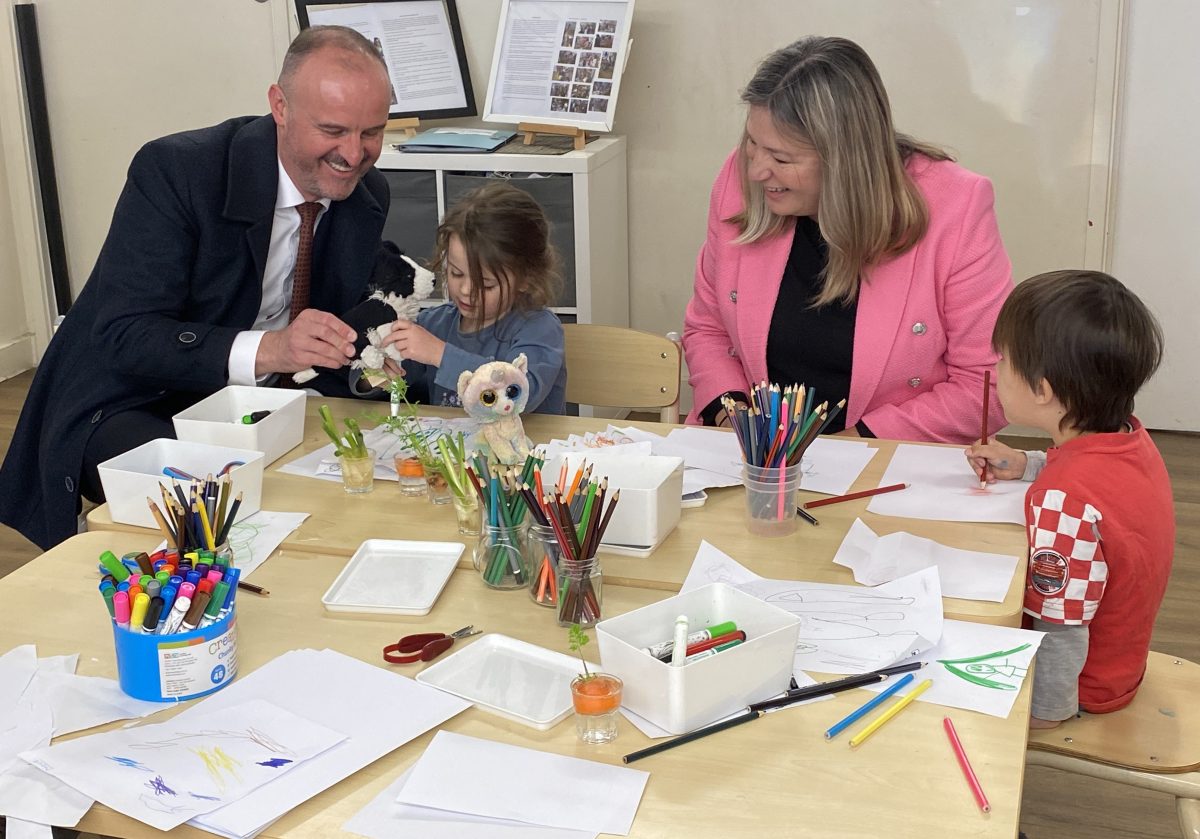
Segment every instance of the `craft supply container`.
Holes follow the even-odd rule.
[[[487,586],[496,589],[516,589],[528,586],[530,570],[527,563],[525,546],[528,530],[528,522],[515,525],[482,525],[480,536],[473,553],[473,564]]]
[[[225,617],[209,626],[171,635],[143,634],[113,624],[113,629],[119,685],[125,693],[137,699],[151,701],[172,702],[188,700],[207,695],[229,684],[237,674],[237,611],[235,607]]]
[[[560,551],[553,527],[534,523],[530,525],[526,542],[527,564],[530,571],[529,593],[534,602],[541,606],[554,607],[558,603]]]
[[[303,439],[306,397],[303,390],[244,386],[227,386],[172,417],[178,440],[260,451],[264,456],[264,463],[271,463],[301,443]],[[243,424],[243,417],[259,411],[270,411],[269,415],[252,424]]]
[[[800,486],[802,475],[802,461],[793,465],[782,467],[758,467],[743,463],[743,480],[746,491],[746,521],[748,530],[755,535],[769,537],[781,537],[792,533],[797,529],[796,493]]]
[[[595,625],[602,617],[603,576],[598,558],[594,556],[575,561],[563,555],[559,564],[557,582],[558,592],[557,621],[560,626],[570,626],[576,623],[585,628]]]

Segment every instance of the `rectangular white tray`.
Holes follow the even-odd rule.
[[[454,570],[466,546],[461,543],[424,541],[383,540],[377,539],[363,542],[321,599],[328,611],[408,615],[424,615],[429,613]]]
[[[575,658],[493,632],[483,636],[443,660],[428,667],[416,676],[417,680],[465,699],[492,713],[539,730],[547,730],[563,720],[572,711],[571,682],[580,672],[580,662]]]

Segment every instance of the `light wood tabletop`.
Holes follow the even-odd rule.
[[[1029,683],[1027,679],[1007,720],[917,702],[856,751],[849,748],[845,737],[826,743],[822,731],[869,697],[863,690],[848,691],[829,700],[789,709],[633,764],[651,773],[630,836],[640,839],[692,836],[751,837],[816,835],[846,837],[1014,837],[1018,828],[1029,705]],[[381,647],[413,632],[449,631],[468,624],[565,652],[566,632],[555,624],[551,611],[530,607],[527,593],[486,590],[475,571],[457,570],[431,612],[421,617],[331,616],[319,600],[345,562],[345,557],[283,548],[259,569],[253,579],[271,591],[270,597],[238,595],[239,667],[243,675],[292,648],[328,648],[382,667]],[[96,559],[106,548],[117,553],[154,547],[156,537],[109,531],[76,536],[0,580],[0,635],[11,645],[36,642],[40,656],[80,652],[79,673],[116,677],[111,625],[96,587]],[[344,835],[341,825],[419,758],[433,736],[430,732],[392,752],[286,814],[260,835],[290,839]],[[651,742],[622,718],[616,743],[589,747],[577,741],[570,718],[544,733],[472,707],[442,726],[446,730],[534,749],[619,765],[621,756]],[[978,810],[943,733],[941,720],[950,713],[993,807],[987,816]],[[97,803],[79,825],[82,830],[118,837],[149,837],[163,834]],[[611,615],[661,600],[662,590],[608,584],[603,603]],[[185,826],[165,835],[184,837],[211,835]],[[395,668],[412,677],[423,664]],[[47,612],[48,591],[55,609]]]
[[[775,539],[751,535],[744,522],[745,492],[740,486],[709,490],[705,506],[684,509],[679,525],[649,557],[639,558],[600,552],[605,578],[611,582],[678,592],[702,541],[707,541],[759,574],[767,578],[853,584],[850,570],[831,562],[854,518],[860,518],[880,536],[901,530],[954,547],[1023,557],[1027,551],[1023,529],[1017,525],[964,523],[885,517],[866,511],[869,498],[846,502],[813,511],[821,523],[817,528],[801,521],[795,534]],[[317,412],[321,404],[329,404],[335,417],[385,412],[386,404],[308,397],[304,442],[266,468],[263,480],[262,507],[267,510],[311,513],[307,521],[282,543],[286,549],[349,557],[366,539],[412,539],[459,540],[452,506],[434,506],[425,498],[402,498],[395,482],[377,481],[373,492],[363,495],[347,495],[338,483],[282,473],[277,468],[330,442],[321,429]],[[945,598],[944,609],[948,618],[1014,626],[1020,623],[1026,565],[1020,562],[1005,598],[1001,603]],[[533,414],[523,417],[527,434],[537,444],[605,428],[610,420]],[[879,450],[850,490],[855,491],[877,487],[898,443],[884,440],[869,440]],[[88,514],[88,529],[147,533],[145,529],[113,522],[107,505],[100,505]],[[659,423],[624,423],[665,435],[673,426]],[[421,413],[436,416],[462,416],[461,411],[421,407]],[[799,500],[813,500],[825,496],[801,492]]]

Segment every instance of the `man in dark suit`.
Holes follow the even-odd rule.
[[[46,549],[75,533],[81,494],[103,501],[96,464],[152,439],[174,436],[171,415],[228,384],[261,384],[312,366],[339,368],[353,356],[356,333],[331,312],[345,312],[364,298],[390,198],[385,178],[372,167],[381,151],[390,98],[387,70],[371,43],[351,29],[318,26],[302,32],[289,48],[278,82],[269,88],[269,116],[236,118],[209,128],[165,137],[145,145],[134,158],[106,240],[88,282],[55,335],[37,371],[0,475],[0,519]]]

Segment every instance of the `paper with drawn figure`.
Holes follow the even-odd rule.
[[[909,483],[906,489],[872,497],[867,508],[868,512],[897,517],[962,522],[987,522],[1024,524],[1024,496],[1030,484],[1020,481],[997,481],[982,489],[968,464],[961,448],[920,445],[899,444],[878,486],[886,486],[898,483]]]
[[[933,685],[919,697],[919,701],[974,711],[1002,718],[1007,718],[1025,680],[1044,633],[1030,630],[946,619],[943,624],[943,633],[939,644],[919,658],[928,663],[919,675],[920,679],[931,678]],[[867,690],[879,690],[888,686],[885,682],[878,686],[869,686]]]
[[[234,556],[234,564],[240,571],[240,579],[245,580],[275,551],[290,534],[300,527],[311,514],[260,510],[231,525],[228,540]],[[158,545],[158,551],[166,548],[167,544],[165,540]]]
[[[953,548],[906,532],[897,532],[880,537],[860,519],[855,519],[833,559],[834,563],[851,569],[857,582],[867,586],[875,586],[927,567],[938,568],[943,596],[956,598],[1002,602],[1007,594],[1019,561],[1018,557]]]
[[[876,588],[768,579],[754,573],[706,541],[702,543],[680,593],[716,582],[727,583],[796,615],[801,621],[794,670],[847,674],[863,673],[913,658],[933,646],[941,635],[942,615],[941,593],[936,568],[929,568]]]
[[[164,723],[110,731],[23,753],[22,759],[114,809],[161,830],[169,830],[191,818],[229,804],[346,739],[346,735],[303,718],[263,700],[254,700],[219,712],[195,716],[183,725],[175,720]]]
[[[801,618],[794,669],[827,673],[858,674],[914,659],[933,647],[941,636],[943,618],[940,585],[936,568],[928,568],[874,588],[795,581],[763,580],[741,584],[738,588]]]

